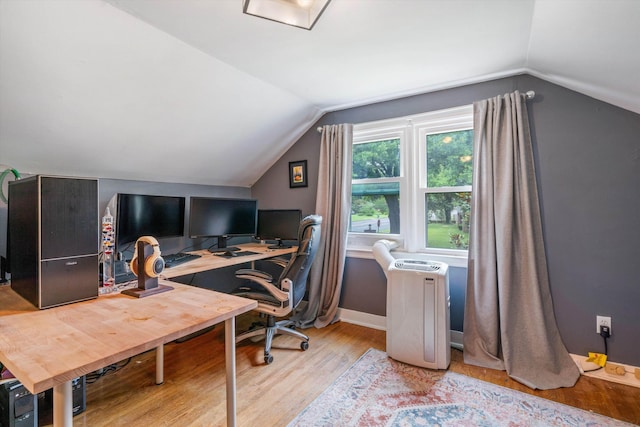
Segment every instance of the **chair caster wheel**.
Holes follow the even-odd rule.
[[[304,351],[306,351],[309,347],[309,343],[307,341],[303,341],[302,343],[301,341],[300,348]]]
[[[270,355],[265,355],[264,358],[265,364],[271,364],[273,361],[273,356],[269,354]]]

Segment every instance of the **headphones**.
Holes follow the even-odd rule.
[[[131,271],[138,277],[138,242],[143,242],[149,244],[153,249],[153,253],[148,258],[144,260],[144,272],[148,278],[154,278],[160,275],[164,269],[165,263],[163,258],[162,258],[158,241],[153,236],[141,236],[136,242],[133,257],[130,264]]]

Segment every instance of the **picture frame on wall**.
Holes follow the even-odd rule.
[[[297,161],[289,162],[289,184],[290,188],[307,187],[308,183],[307,174],[307,163],[306,159],[301,161]]]

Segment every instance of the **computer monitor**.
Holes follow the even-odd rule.
[[[297,209],[276,209],[272,210],[258,210],[258,222],[256,239],[261,240],[275,240],[278,244],[268,247],[272,249],[277,248],[287,248],[291,246],[283,244],[283,241],[294,241],[298,239],[298,231],[302,216],[301,210]]]
[[[118,193],[117,198],[117,212],[115,217],[116,227],[116,243],[119,247],[134,242],[141,236],[150,235],[157,239],[184,236],[185,208],[185,197]]]
[[[252,236],[256,235],[257,213],[257,200],[249,199],[217,198],[205,197],[190,197],[189,234],[190,238],[209,237],[217,237],[217,249],[209,249],[213,252],[238,251],[239,247],[227,247],[227,238],[235,236]]]

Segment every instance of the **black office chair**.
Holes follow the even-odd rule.
[[[266,325],[252,329],[235,337],[237,343],[252,337],[265,336],[264,360],[266,364],[272,363],[273,357],[270,353],[273,337],[279,333],[295,336],[302,340],[300,346],[301,350],[307,350],[309,337],[293,329],[293,322],[289,320],[275,321],[276,317],[282,317],[291,313],[302,300],[305,294],[309,271],[316,254],[319,240],[322,217],[317,215],[311,215],[306,217],[301,221],[298,233],[298,249],[287,262],[277,282],[273,282],[272,276],[268,273],[252,269],[241,269],[236,272],[236,277],[251,280],[248,284],[236,289],[233,294],[258,301],[258,306],[255,310],[266,315]]]

